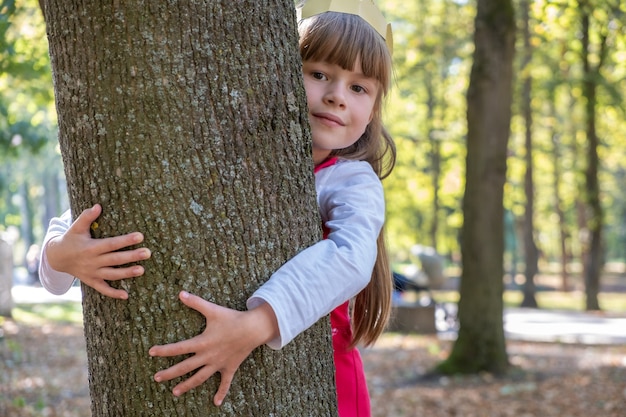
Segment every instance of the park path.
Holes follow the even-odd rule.
[[[520,308],[506,308],[505,313],[505,324],[504,329],[507,338],[521,340],[543,342],[575,343],[586,344],[626,344],[626,314],[620,316],[615,314],[596,312],[560,311]]]
[[[511,339],[540,342],[594,344],[626,344],[626,314],[620,316],[618,315],[599,312],[595,313],[570,311],[561,311],[519,308],[506,308],[504,312],[505,332],[507,339]],[[16,304],[22,303],[81,302],[81,292],[80,287],[74,286],[65,294],[61,296],[54,296],[41,287],[21,285],[15,285],[12,290],[13,299]],[[455,338],[454,330],[441,333],[444,338]]]

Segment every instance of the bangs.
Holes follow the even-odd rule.
[[[306,19],[299,24],[300,40],[300,51],[303,62],[308,61],[324,62],[337,65],[346,70],[353,71],[358,58],[364,75],[378,80],[382,87],[383,96],[387,93],[391,80],[391,57],[384,39],[364,20],[359,16],[343,13],[328,12]]]

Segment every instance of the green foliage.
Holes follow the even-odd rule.
[[[415,0],[382,2],[381,6],[392,24],[394,35],[394,64],[397,79],[387,107],[386,122],[398,146],[397,168],[385,182],[388,205],[387,233],[396,262],[406,260],[409,247],[417,243],[432,245],[431,233],[433,222],[438,222],[437,249],[453,258],[459,249],[457,240],[462,220],[461,202],[464,185],[466,110],[465,96],[471,62],[474,2]],[[524,214],[524,125],[519,115],[519,87],[525,75],[533,76],[532,96],[535,194],[535,222],[537,243],[543,256],[548,259],[558,258],[560,249],[560,226],[556,208],[558,204],[563,212],[568,252],[575,257],[580,255],[582,234],[578,228],[581,192],[584,183],[585,117],[582,93],[582,70],[577,2],[551,2],[544,0],[530,2],[532,61],[522,72],[518,63],[508,164],[508,179],[505,189],[505,207],[515,215],[515,223],[519,226]],[[623,162],[626,151],[626,112],[623,103],[626,92],[626,34],[623,2],[605,0],[595,3],[592,26],[592,62],[598,62],[602,53],[606,56],[602,70],[598,75],[598,134],[601,139],[600,160],[602,164],[599,176],[602,204],[605,211],[607,259],[624,259],[626,253],[626,193],[622,190],[626,173]],[[437,141],[440,155],[438,202],[435,214],[434,158]],[[605,51],[600,50],[598,41],[604,36],[607,40]],[[555,180],[560,188],[555,192]]]
[[[2,0],[0,4],[0,233],[12,227],[20,231],[21,237],[16,249],[16,266],[21,263],[21,255],[26,249],[23,245],[29,245],[42,238],[43,229],[51,210],[60,210],[59,204],[44,200],[60,185],[52,183],[54,178],[63,178],[59,152],[56,148],[56,113],[54,108],[52,82],[44,22],[38,3],[33,0],[14,1]]]
[[[451,259],[458,259],[458,239],[463,219],[461,204],[465,181],[466,94],[473,47],[474,2],[443,0],[391,0],[377,3],[393,25],[395,81],[386,109],[385,120],[399,148],[396,170],[385,182],[388,209],[387,229],[389,245],[396,261],[407,261],[409,248],[416,243],[434,245]],[[537,244],[544,257],[552,260],[559,256],[560,233],[556,207],[563,209],[568,250],[574,258],[580,254],[579,204],[584,176],[584,102],[582,96],[578,5],[577,1],[553,2],[542,0],[531,2],[531,42],[533,53],[530,65],[516,74],[519,85],[527,73],[533,77],[532,97]],[[56,144],[56,119],[44,22],[36,0],[0,0],[0,185],[0,231],[10,225],[21,225],[24,214],[15,195],[26,180],[30,184],[28,193],[40,211],[42,195],[49,192],[42,182],[51,170],[62,179],[60,158]],[[626,110],[623,104],[626,91],[626,38],[624,2],[602,0],[595,3],[591,24],[592,60],[596,64],[604,52],[604,65],[596,77],[598,84],[598,133],[601,140],[600,159],[602,164],[599,176],[602,204],[605,211],[605,245],[608,259],[626,259],[626,194],[623,186],[626,175],[623,157],[626,153]],[[519,225],[523,215],[525,198],[523,189],[524,163],[523,122],[516,114],[512,120],[508,165],[508,181],[505,188],[505,207],[515,215],[515,224]],[[38,213],[34,222],[39,237],[43,228]],[[597,47],[603,35],[607,39],[605,52]],[[554,184],[557,175],[559,184],[558,199]],[[32,169],[41,164],[48,169]]]
[[[390,1],[381,3],[392,22],[394,34],[394,60],[396,83],[388,104],[386,121],[398,146],[397,168],[385,184],[388,206],[388,220],[387,229],[391,248],[398,260],[406,259],[407,250],[416,243],[434,245],[433,238],[437,240],[439,249],[447,253],[458,251],[457,237],[462,220],[460,200],[464,184],[463,162],[465,155],[465,98],[472,47],[472,5],[460,2],[411,1]],[[433,208],[436,185],[440,207],[436,213]],[[431,236],[431,231],[436,223],[438,231],[435,236]]]
[[[56,117],[53,105],[52,85],[43,18],[36,2],[31,0],[19,2],[7,0],[0,3],[0,159],[7,157],[16,158],[22,149],[37,150],[52,138],[56,128]]]

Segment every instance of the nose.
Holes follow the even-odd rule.
[[[343,83],[336,82],[332,83],[329,83],[325,92],[323,99],[326,104],[332,105],[340,107],[345,107],[346,103],[345,88],[342,84]]]

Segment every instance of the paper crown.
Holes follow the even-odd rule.
[[[308,0],[302,7],[298,8],[298,21],[329,11],[356,15],[362,18],[380,34],[385,41],[390,52],[393,52],[393,43],[391,25],[387,23],[384,17],[372,0]]]

